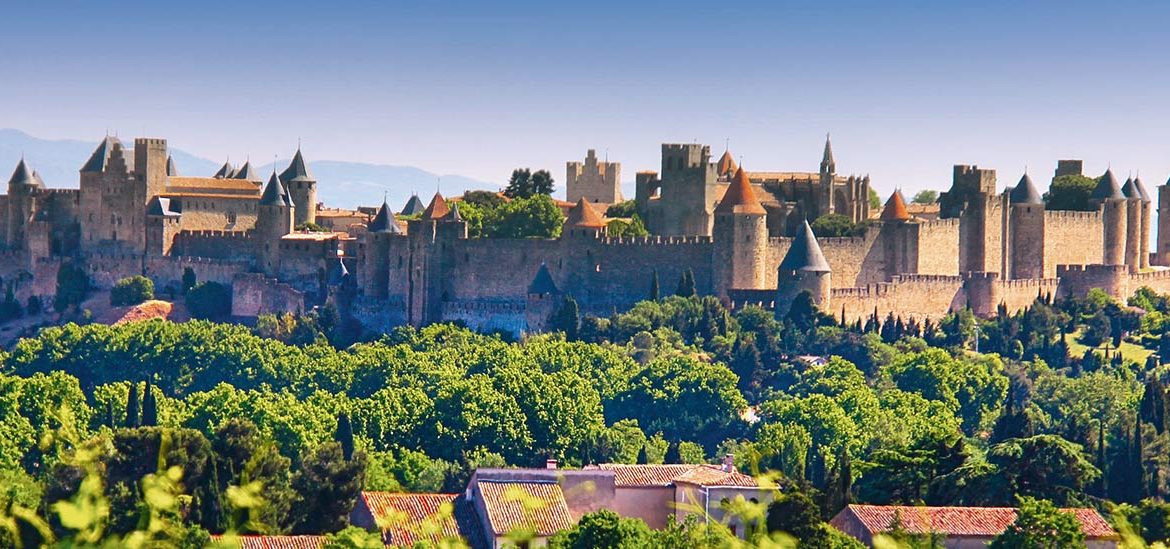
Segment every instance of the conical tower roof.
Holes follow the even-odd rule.
[[[180,175],[176,167],[172,156],[168,155],[167,163],[166,168],[166,175],[172,177],[176,177]]]
[[[23,185],[36,187],[40,186],[38,178],[28,167],[24,159],[21,158],[12,175],[8,183],[9,187],[13,187]]]
[[[343,259],[339,257],[332,267],[328,277],[328,284],[333,285],[338,285],[342,284],[347,276],[349,276],[349,272],[344,263]]]
[[[259,204],[267,206],[283,206],[285,203],[282,194],[283,187],[275,171],[269,179],[263,191]]]
[[[401,229],[397,224],[387,202],[384,200],[375,217],[368,227],[369,232],[374,233],[382,233],[401,234]]]
[[[106,136],[100,143],[80,171],[86,173],[99,173],[105,171],[113,151],[115,147],[122,145],[116,137]]]
[[[303,158],[299,146],[290,164],[280,175],[280,179],[285,183],[292,182],[316,182]]]
[[[1111,169],[1107,169],[1101,178],[1090,197],[1095,200],[1121,200],[1126,198]]]
[[[880,216],[880,221],[909,221],[911,217],[907,210],[905,202],[901,194],[900,190],[895,190],[885,204],[882,212]]]
[[[1019,182],[1009,193],[1009,201],[1011,204],[1032,205],[1037,205],[1044,204],[1041,196],[1034,185],[1028,174],[1024,173]]]
[[[739,166],[724,195],[715,209],[715,213],[735,213],[765,215],[766,211],[756,197],[749,178],[743,168]]]
[[[811,228],[806,219],[801,231],[794,239],[791,246],[779,266],[780,271],[831,272],[831,268],[826,260]]]
[[[831,140],[829,135],[826,135],[826,139],[820,168],[822,173],[831,173],[835,172],[835,162],[831,145]]]
[[[1122,188],[1122,193],[1126,198],[1133,199],[1141,199],[1140,194],[1135,186],[1134,181],[1132,177],[1126,179],[1126,181]]]
[[[581,197],[575,205],[569,211],[565,224],[566,226],[590,228],[603,228],[607,225],[604,219],[592,206],[584,197]]]
[[[424,211],[421,217],[424,219],[441,219],[449,213],[450,209],[444,197],[438,192],[436,192],[431,202]]]
[[[1147,190],[1144,185],[1141,181],[1139,176],[1134,178],[1134,184],[1143,202],[1150,202],[1151,198]]]
[[[410,216],[422,213],[426,208],[417,194],[413,194],[403,209],[399,214],[406,216]]]
[[[246,163],[235,172],[232,178],[236,179],[260,182],[262,180],[254,168],[250,163],[250,161],[246,161]]]
[[[450,206],[450,211],[447,216],[443,217],[445,221],[462,222],[463,218],[459,212],[459,204],[456,202],[452,202]]]
[[[235,174],[235,169],[229,162],[225,162],[217,172],[212,176],[215,178],[230,178]]]
[[[560,293],[548,270],[547,265],[542,262],[534,278],[530,284],[528,290],[528,294],[544,295]]]
[[[732,177],[737,171],[739,167],[729,151],[725,151],[718,161],[717,166],[717,175],[721,177]]]

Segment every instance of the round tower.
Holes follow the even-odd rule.
[[[1134,180],[1135,187],[1140,197],[1140,205],[1141,213],[1139,237],[1139,267],[1144,270],[1150,268],[1150,255],[1149,244],[1152,218],[1151,217],[1151,209],[1152,198],[1139,177],[1135,177]]]
[[[1044,278],[1045,220],[1045,204],[1029,176],[1025,172],[1017,185],[1008,192],[1009,212],[1009,221],[1007,242],[1009,246],[1007,273],[1007,278],[1016,279],[1033,279]]]
[[[269,274],[275,273],[279,263],[281,238],[293,231],[294,212],[295,208],[287,192],[274,170],[257,205],[256,237],[262,263],[262,270]]]
[[[1129,267],[1130,272],[1137,272],[1141,267],[1141,237],[1142,215],[1142,202],[1140,194],[1132,178],[1128,178],[1122,189],[1122,193],[1126,200],[1126,239],[1124,251],[1125,264]]]
[[[373,220],[368,224],[366,237],[364,289],[366,295],[375,298],[384,298],[389,294],[390,271],[390,257],[389,253],[391,237],[403,234],[403,230],[398,224],[385,199]]]
[[[756,197],[749,179],[742,167],[738,167],[726,192],[714,210],[713,238],[714,242],[715,290],[717,296],[726,297],[730,289],[763,289],[766,277],[765,257],[768,238],[765,210]]]
[[[300,226],[307,223],[315,223],[316,215],[317,196],[316,181],[310,172],[302,156],[299,146],[288,168],[280,174],[279,178],[286,188],[295,208],[294,226]]]
[[[1127,200],[1111,170],[1107,170],[1092,193],[1090,203],[1102,211],[1103,235],[1103,254],[1102,263],[1106,265],[1125,265],[1125,255],[1128,215],[1128,207]]]
[[[546,329],[548,321],[559,304],[562,293],[558,288],[553,279],[546,264],[542,262],[534,278],[528,287],[525,314],[526,333],[539,333]]]
[[[794,238],[792,244],[778,268],[777,296],[775,306],[775,313],[778,318],[786,315],[794,298],[803,291],[809,292],[819,309],[827,311],[830,306],[831,284],[831,269],[822,252],[809,224],[805,220],[802,231]]]

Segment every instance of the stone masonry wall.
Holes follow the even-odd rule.
[[[952,275],[959,272],[959,220],[956,218],[925,221],[918,224],[918,274]]]
[[[1057,277],[1057,265],[1077,265],[1100,264],[1103,256],[1103,240],[1102,217],[1100,211],[1083,212],[1077,211],[1045,211],[1044,278]]]

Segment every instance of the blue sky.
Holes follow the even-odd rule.
[[[108,130],[124,137],[151,134],[207,159],[287,157],[300,137],[310,158],[402,164],[493,181],[505,180],[512,167],[548,168],[562,181],[565,163],[593,147],[622,163],[625,180],[641,169],[658,169],[660,142],[706,142],[720,153],[726,139],[749,170],[815,170],[825,132],[832,132],[839,172],[871,174],[877,190],[945,188],[955,162],[998,168],[1001,186],[1014,183],[1027,165],[1039,182],[1048,180],[1058,158],[1083,158],[1094,175],[1110,164],[1123,175],[1137,170],[1151,186],[1170,176],[1170,55],[1170,4],[1062,2],[676,2],[294,2],[7,2],[0,46],[0,127],[14,127],[43,138],[99,138]]]

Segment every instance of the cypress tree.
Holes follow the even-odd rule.
[[[341,444],[344,458],[347,461],[351,460],[354,452],[354,439],[352,427],[349,416],[344,412],[339,415],[337,431],[335,433],[335,440]]]
[[[851,466],[851,458],[845,446],[843,444],[838,457],[838,475],[836,488],[838,508],[843,508],[851,502],[852,477]]]
[[[636,460],[636,464],[643,465],[648,464],[648,459],[647,447],[644,443],[639,450]]]
[[[1131,444],[1129,449],[1131,453],[1129,461],[1132,477],[1130,487],[1131,494],[1129,502],[1134,503],[1138,503],[1145,495],[1145,477],[1143,457],[1143,445],[1141,429],[1141,420],[1138,416],[1134,422],[1134,430]]]
[[[105,424],[112,429],[117,428],[115,421],[114,414],[112,406],[112,402],[107,401],[105,407]]]
[[[669,443],[665,456],[664,461],[665,464],[678,464],[682,462],[680,453],[679,444],[676,440]]]
[[[652,275],[652,279],[650,289],[650,300],[654,301],[658,301],[660,298],[660,285],[659,278],[656,268]]]
[[[1108,487],[1106,481],[1108,474],[1108,464],[1106,458],[1106,451],[1104,429],[1104,421],[1099,421],[1098,426],[1098,432],[1096,464],[1101,472],[1096,484],[1095,495],[1102,498],[1106,497]]]
[[[1164,418],[1165,410],[1165,391],[1160,381],[1154,376],[1147,382],[1140,402],[1139,411],[1140,421],[1153,425],[1159,435],[1164,432],[1165,424]]]
[[[125,422],[125,426],[129,428],[134,428],[140,426],[140,406],[137,382],[131,382],[126,412]]]
[[[681,275],[676,294],[681,297],[692,297],[696,295],[696,289],[695,285],[694,274],[692,270],[688,268]]]
[[[142,401],[142,426],[157,426],[158,422],[157,402],[152,389],[149,378],[145,383],[145,389]]]
[[[554,312],[549,321],[549,328],[553,331],[560,331],[564,333],[567,341],[577,341],[579,334],[580,324],[579,305],[571,295],[565,295],[559,308]]]

